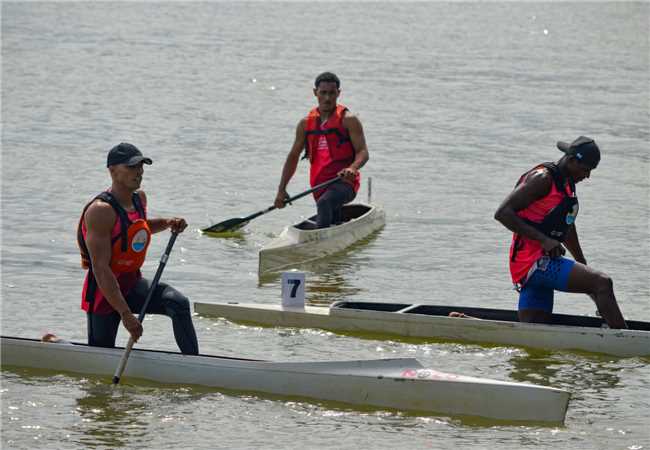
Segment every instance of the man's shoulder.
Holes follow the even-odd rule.
[[[114,217],[116,213],[115,212],[113,206],[109,203],[105,201],[100,198],[95,198],[90,204],[87,209],[85,213],[86,217],[92,216],[93,217]]]
[[[553,173],[551,168],[545,165],[540,165],[534,169],[530,175],[539,179],[550,181],[553,179]]]
[[[530,170],[529,175],[534,176],[544,176],[546,177],[551,176],[551,169],[547,166],[544,164],[540,164]]]
[[[546,190],[550,189],[551,185],[553,182],[553,176],[549,168],[542,165],[536,167],[529,171],[524,178],[522,184],[524,184],[529,188]]]
[[[113,226],[117,218],[117,214],[110,204],[100,199],[94,199],[85,212],[83,218],[85,225],[89,232],[109,233]]]
[[[298,131],[304,131],[307,129],[308,123],[309,118],[306,116],[300,119],[296,127]]]
[[[347,111],[343,117],[341,122],[344,128],[349,129],[360,130],[362,125],[360,120],[358,116],[348,111]]]

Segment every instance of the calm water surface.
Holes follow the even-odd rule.
[[[154,159],[143,180],[153,216],[183,215],[191,228],[179,239],[163,277],[196,301],[280,301],[279,279],[257,280],[257,251],[287,224],[313,212],[310,198],[253,221],[240,239],[208,239],[197,229],[225,219],[250,214],[271,204],[297,121],[314,105],[310,84],[317,73],[331,69],[342,78],[342,102],[362,118],[372,159],[362,173],[373,178],[373,198],[387,209],[387,226],[372,239],[337,257],[307,267],[307,301],[327,303],[340,299],[432,303],[507,308],[517,304],[506,269],[509,233],[491,217],[520,174],[540,161],[558,159],[555,140],[571,140],[583,133],[598,139],[604,159],[589,181],[579,184],[581,210],[577,225],[588,262],[611,275],[625,316],[649,321],[650,225],[649,3],[360,3],[327,5],[323,3],[57,3],[2,2],[2,334],[38,338],[46,329],[72,340],[85,340],[85,319],[79,308],[81,279],[74,231],[83,204],[110,183],[104,165],[107,149],[121,141],[133,142]],[[466,423],[454,417],[421,417],[388,412],[362,411],[252,396],[235,396],[207,390],[128,384],[112,390],[105,379],[32,371],[2,370],[2,448],[278,448],[495,448],[650,449],[650,361],[562,353],[531,353],[517,348],[362,340],[314,330],[262,329],[197,315],[195,322],[202,352],[279,360],[317,360],[414,356],[437,370],[562,387],[574,393],[564,428]],[[141,347],[175,350],[169,319],[162,317],[147,317]],[[592,315],[595,308],[587,297],[561,294],[556,297],[556,311]],[[152,277],[167,237],[155,239],[144,272]],[[293,194],[306,189],[308,168],[303,162],[289,189]]]

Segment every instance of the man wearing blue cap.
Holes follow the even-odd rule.
[[[565,153],[559,161],[540,164],[522,175],[513,190],[500,205],[494,217],[513,233],[509,262],[512,281],[520,292],[518,314],[520,321],[549,323],[552,316],[554,290],[590,294],[602,316],[611,328],[627,328],[614,295],[612,279],[606,275],[588,266],[579,243],[575,222],[578,212],[578,201],[575,184],[589,177],[600,161],[600,149],[594,140],[581,135],[571,143],[558,142],[557,147]],[[565,248],[569,250],[575,260],[564,258]]]
[[[144,262],[152,234],[168,229],[180,233],[188,226],[183,218],[147,218],[147,197],[140,188],[145,164],[152,165],[152,160],[144,155],[132,144],[122,143],[112,148],[108,154],[107,165],[112,181],[111,188],[97,195],[84,209],[78,225],[77,238],[80,250],[82,267],[88,270],[82,292],[82,309],[87,312],[88,344],[92,346],[111,347],[115,345],[116,336],[120,321],[136,342],[142,334],[143,328],[136,316],[144,304],[151,282],[141,276],[140,268]],[[172,287],[161,282],[153,293],[146,312],[167,315],[172,319],[174,335],[181,352],[188,354],[198,354],[198,345],[188,299]]]

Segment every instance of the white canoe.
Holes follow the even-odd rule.
[[[169,384],[200,385],[240,392],[250,392],[336,402],[348,405],[361,405],[375,409],[385,409],[438,414],[478,417],[506,421],[564,422],[570,394],[566,391],[549,387],[448,374],[425,368],[415,359],[392,359],[312,362],[273,362],[203,355],[193,356],[170,352],[134,349],[131,354],[122,380],[133,378]],[[111,377],[123,353],[123,349],[92,347],[82,344],[56,344],[21,338],[2,336],[1,341],[1,359],[3,370],[11,366],[97,375]]]
[[[282,270],[296,264],[310,262],[340,251],[375,232],[385,225],[385,214],[383,208],[374,204],[354,203],[343,206],[342,213],[343,223],[326,228],[315,229],[316,215],[297,224],[286,227],[279,236],[263,247],[259,253],[258,275]]]
[[[627,321],[629,329],[624,330],[604,328],[602,318],[554,314],[552,324],[518,323],[516,311],[493,309],[430,305],[363,302],[336,302],[330,307],[306,306],[302,308],[284,308],[280,305],[236,303],[223,304],[194,302],[194,310],[200,314],[223,317],[234,321],[272,326],[318,328],[337,332],[356,333],[415,338],[430,338],[462,342],[485,343],[555,350],[574,350],[614,355],[622,357],[650,356],[650,322]],[[448,317],[453,310],[481,320],[469,318]]]

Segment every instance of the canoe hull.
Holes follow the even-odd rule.
[[[415,359],[393,359],[362,361],[294,362],[282,363],[206,356],[192,356],[169,352],[133,350],[123,377],[125,381],[130,377],[168,384],[199,385],[225,389],[336,402],[374,408],[478,417],[508,421],[563,422],[569,399],[569,392],[557,389],[527,384],[507,382],[449,374],[425,368]],[[2,337],[2,366],[24,367],[107,376],[112,375],[124,350],[92,347],[80,344],[54,344],[19,338]]]
[[[550,350],[573,350],[613,355],[623,357],[650,356],[650,331],[638,330],[619,330],[589,327],[522,323],[514,321],[496,320],[478,320],[443,316],[358,309],[334,308],[307,306],[303,309],[285,308],[279,305],[257,304],[228,304],[194,303],[196,313],[223,317],[235,321],[253,323],[271,326],[317,328],[350,333],[369,333],[401,337],[439,339],[454,341],[518,346]]]
[[[380,206],[358,203],[343,206],[351,210],[356,208],[365,210],[364,214],[341,224],[327,228],[310,230],[299,229],[296,224],[285,228],[278,237],[262,248],[259,253],[258,271],[259,275],[276,272],[294,265],[313,261],[338,252],[367,237],[385,225],[385,212]]]

